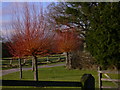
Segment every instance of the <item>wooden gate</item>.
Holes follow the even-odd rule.
[[[99,82],[99,86],[100,90],[102,90],[104,88],[113,88],[120,89],[120,87],[118,83],[120,82],[120,79],[113,79],[107,74],[118,74],[119,76],[120,72],[119,71],[113,72],[115,71],[109,71],[101,70],[100,66],[99,68],[98,66],[98,74]],[[115,86],[116,87],[107,86],[103,86],[103,83],[101,82],[105,81],[112,82]],[[104,75],[106,78],[101,77]]]

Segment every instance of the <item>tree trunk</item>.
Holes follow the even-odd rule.
[[[32,59],[32,71],[36,70],[35,69],[34,64],[35,64],[34,57]]]
[[[34,60],[34,80],[37,81],[38,81],[38,72],[37,61],[37,57],[35,56],[33,56]]]
[[[71,53],[69,51],[69,62],[68,69],[72,69],[72,62]]]
[[[68,69],[72,69],[72,62],[71,53],[70,52],[66,52],[66,68]]]
[[[66,52],[66,66],[67,70],[69,66],[69,54],[70,53]]]
[[[22,68],[21,59],[19,57],[19,63],[20,75],[20,79],[22,79]]]

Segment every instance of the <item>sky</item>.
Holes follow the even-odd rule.
[[[64,1],[62,0],[0,0],[0,1],[5,2],[53,2]]]
[[[6,35],[6,26],[10,24],[10,21],[12,16],[12,12],[11,12],[13,8],[14,10],[16,3],[12,2],[2,2],[2,7],[1,5],[2,9],[2,12],[0,12],[0,18],[1,16],[0,21],[1,24],[2,22],[2,25],[0,25],[1,31],[0,32],[2,35],[2,36]],[[46,7],[52,2],[42,2],[44,8],[46,9]],[[18,4],[19,6],[23,4],[20,4],[23,2],[19,2]],[[7,30],[8,32],[12,32],[12,30]],[[36,4],[37,4],[37,3],[36,2]]]
[[[48,4],[51,4],[49,3],[53,2],[66,1],[64,0],[0,0],[0,10],[1,8],[0,13],[0,34],[2,34],[2,35],[6,34],[5,31],[6,30],[5,26],[8,25],[9,25],[10,21],[11,16],[10,18],[11,14],[12,16],[11,9],[14,8],[15,8],[14,2],[20,2],[18,3],[27,2],[42,2],[44,7],[46,8]],[[85,0],[75,0],[80,2],[83,1],[81,2],[86,2],[86,0]],[[108,2],[115,1],[119,1],[117,0],[104,0],[105,1],[110,1]],[[66,0],[69,1],[76,1],[74,0]],[[88,1],[96,1],[94,0],[87,0]],[[99,0],[99,1],[103,1],[103,0]],[[10,32],[13,30],[9,30]]]

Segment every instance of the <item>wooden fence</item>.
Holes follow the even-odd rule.
[[[98,71],[99,85],[99,89],[102,90],[104,88],[112,88],[110,89],[116,88],[118,90],[119,89],[120,90],[119,84],[118,84],[120,81],[120,79],[113,79],[107,74],[118,74],[119,76],[120,72],[118,71],[119,72],[109,71],[105,71],[100,69],[102,68],[98,67]],[[103,86],[103,82],[102,84],[103,81],[112,82],[115,86],[116,87],[107,86]],[[104,75],[106,78],[101,77]]]
[[[27,81],[23,80],[1,80],[2,82],[2,86],[26,86],[41,87],[80,87],[80,90],[95,90],[95,81],[94,77],[90,74],[84,74],[81,79],[81,82],[77,82],[63,81],[31,81],[25,80]]]

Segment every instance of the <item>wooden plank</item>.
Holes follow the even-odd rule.
[[[97,71],[100,73],[107,73],[116,74],[120,74],[120,71]]]
[[[109,79],[111,79],[109,75],[105,74],[104,75]],[[118,84],[116,82],[112,81],[114,84],[115,85],[118,87]]]
[[[101,78],[102,81],[109,81],[120,82],[120,79],[111,79]]]
[[[99,90],[102,90],[101,85],[102,87],[102,80],[101,82],[102,74],[103,73],[98,73],[98,77],[99,85]],[[98,71],[102,70],[101,69],[101,67],[98,67]]]
[[[1,59],[4,60],[14,60],[12,58],[10,59]]]
[[[110,88],[108,89],[113,88],[111,89],[115,88],[116,88],[116,87],[104,86],[100,87],[103,88]]]
[[[22,80],[0,80],[1,83],[2,81],[2,84],[0,85],[5,86],[31,86],[44,87],[52,87],[50,86],[54,87],[52,86],[61,87],[82,87],[82,83],[81,82],[77,82],[63,81],[36,81]]]

